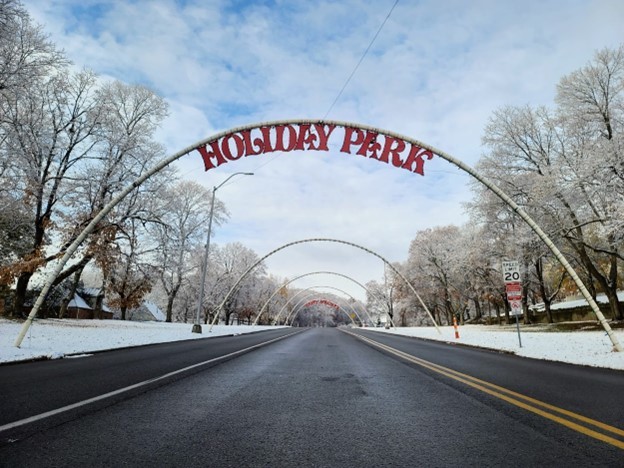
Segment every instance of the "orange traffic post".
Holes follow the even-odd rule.
[[[455,316],[453,318],[453,323],[455,335],[456,340],[457,339],[461,338],[460,337],[458,329],[457,320]]]

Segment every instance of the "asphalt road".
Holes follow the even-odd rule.
[[[114,350],[81,357],[0,366],[0,426],[73,404],[159,377],[178,370],[237,352],[270,340],[292,334],[295,330],[282,328],[273,330],[235,336],[221,336],[205,340],[189,340]],[[194,369],[125,393],[135,394],[203,369],[216,363],[208,363]]]
[[[115,402],[29,432],[11,442],[1,433],[0,466],[203,466],[232,467],[253,466],[348,467],[387,466],[624,466],[624,451],[611,441],[624,441],[624,435],[612,433],[611,424],[622,426],[623,405],[617,404],[624,385],[624,374],[548,363],[358,330],[365,338],[372,338],[380,344],[373,344],[335,329],[310,329],[217,365],[122,398]]]

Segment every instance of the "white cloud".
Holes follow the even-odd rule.
[[[229,2],[173,1],[100,1],[86,5],[80,0],[28,0],[26,6],[78,66],[88,66],[100,73],[128,82],[143,82],[155,88],[171,104],[171,113],[158,135],[171,153],[222,130],[251,122],[304,117],[323,117],[394,2],[347,1],[240,3],[237,11]],[[400,2],[329,117],[372,125],[422,140],[473,165],[481,154],[480,137],[491,111],[502,105],[551,105],[558,79],[589,61],[596,49],[617,46],[622,40],[623,2],[604,0],[577,2],[558,0],[540,2],[458,1]],[[395,262],[406,259],[409,243],[419,228],[465,221],[461,203],[469,200],[468,178],[443,161],[432,161],[425,177],[335,152],[280,155],[264,166],[272,156],[248,158],[204,174],[199,155],[195,152],[178,162],[180,174],[212,187],[236,171],[253,171],[257,175],[230,183],[218,193],[233,214],[229,223],[216,231],[216,242],[241,241],[261,255],[286,242],[317,236],[334,237],[366,245]],[[268,262],[272,273],[290,277],[317,269],[350,273],[361,283],[382,276],[378,260],[325,245],[313,249],[300,247],[278,254]],[[344,288],[361,298],[363,293],[345,283]]]

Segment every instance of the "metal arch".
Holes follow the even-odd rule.
[[[295,305],[284,321],[284,325],[287,325],[288,321],[291,317],[293,313],[296,309],[303,301],[307,300],[312,296],[315,294],[310,293],[309,294],[301,298]],[[340,305],[336,304],[351,320],[354,325],[355,325],[355,323],[351,317],[348,314]],[[304,291],[309,291],[315,287],[312,287],[307,289]],[[317,291],[315,291],[316,294],[320,293]],[[291,325],[292,327],[292,323],[291,321]]]
[[[288,320],[291,320],[290,324],[291,328],[294,321],[294,320],[304,308],[299,308],[294,315],[292,313],[287,317],[285,321],[285,325],[289,324],[288,323]],[[335,304],[337,308],[338,308],[350,319],[354,326],[358,327],[357,326],[356,322],[354,320],[343,307],[339,304]],[[306,298],[302,298],[304,299],[308,299],[307,296]],[[299,305],[298,303],[297,306]]]
[[[289,298],[280,310],[275,319],[275,324],[279,324],[279,319],[281,315],[286,308],[290,301],[294,299],[305,292],[310,291],[314,287],[310,287],[299,291],[292,296],[294,297]]]
[[[609,337],[615,351],[622,352],[623,348],[588,290],[575,271],[561,252],[547,235],[527,213],[504,192],[497,186],[479,174],[469,166],[449,154],[423,142],[392,132],[366,125],[342,121],[319,119],[287,119],[257,123],[229,129],[202,140],[176,153],[160,162],[125,188],[105,206],[101,210],[70,245],[54,269],[50,272],[44,285],[14,344],[19,347],[27,331],[39,310],[53,283],[73,254],[100,221],[122,200],[133,190],[153,175],[178,159],[198,148],[232,133],[264,127],[293,124],[297,125],[308,124],[333,125],[344,128],[357,128],[400,139],[419,147],[428,150],[466,172],[493,192],[513,209],[531,228],[547,246],[573,280],[590,306]]]
[[[293,282],[305,277],[310,276],[323,274],[339,276],[352,281],[353,282],[364,289],[365,291],[374,296],[373,292],[368,288],[364,285],[351,277],[340,273],[328,271],[316,271],[300,275],[292,279],[287,281],[277,288],[276,289],[267,300],[262,307],[255,320],[254,321],[253,326],[256,326],[259,320],[265,309],[271,301],[279,292],[281,290]],[[372,323],[372,318],[366,309],[369,319]]]
[[[319,291],[315,291],[312,293],[309,292],[315,288],[325,287],[332,288],[329,286],[314,286],[301,291],[299,292],[308,292],[306,296],[302,297],[295,305],[284,321],[285,326],[290,318],[292,317],[294,321],[293,314],[297,315],[300,311],[300,310],[295,313],[295,311],[304,300],[309,300],[311,296],[321,294],[323,293]],[[348,316],[354,325],[356,325],[354,320],[349,315],[340,304],[336,304],[341,310],[344,313]],[[351,307],[353,311],[358,318],[362,323],[361,319],[353,307]],[[291,325],[292,327],[292,320]]]
[[[319,288],[325,288],[334,290],[340,292],[349,296],[352,300],[357,301],[354,297],[345,291],[341,289],[331,286],[314,286],[308,289]],[[365,324],[361,317],[352,304],[348,303],[348,304],[352,311],[357,317],[360,321],[360,323]],[[295,306],[285,321],[286,324],[293,313],[297,306]],[[371,319],[371,325],[375,325],[374,324]],[[323,294],[319,291],[318,293]],[[363,309],[366,311],[366,308]],[[339,306],[339,304],[335,304]],[[370,316],[369,319],[370,321]],[[353,323],[353,319],[352,320]]]
[[[332,242],[351,246],[357,248],[375,256],[380,259],[396,274],[402,279],[415,295],[418,299],[421,305],[427,313],[435,327],[437,332],[441,335],[441,332],[433,316],[418,293],[405,276],[386,259],[377,253],[367,248],[351,242],[347,241],[328,238],[312,238],[291,242],[283,245],[273,250],[261,258],[252,265],[240,276],[238,280],[230,290],[220,304],[215,310],[215,315],[208,332],[210,332],[218,319],[225,304],[247,275],[267,258],[284,249],[295,245],[312,242]]]
[[[299,291],[286,301],[287,302],[283,305],[275,319],[275,324],[279,324],[279,319],[286,308],[290,302],[300,295],[310,291],[318,287],[324,287],[322,286],[313,286]],[[312,295],[308,293],[308,295],[301,299],[297,303],[291,311],[287,316],[285,322],[286,324],[288,319],[296,307],[300,304],[302,299],[306,299]],[[355,310],[353,309],[354,313],[361,319]],[[346,294],[348,293],[341,291]],[[325,286],[330,288],[330,286]]]
[[[293,316],[292,314],[286,319],[285,324],[287,324],[292,315],[291,325],[290,325],[292,328],[292,324],[297,316],[303,309],[304,308],[300,308]],[[343,313],[349,317],[354,326],[358,326],[357,325],[353,319],[347,312],[341,305],[337,304],[336,305]],[[308,298],[303,298],[306,299]]]

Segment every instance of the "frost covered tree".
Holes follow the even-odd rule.
[[[161,215],[158,223],[154,223],[151,229],[151,234],[157,247],[156,260],[160,278],[160,283],[167,296],[166,321],[171,323],[172,319],[175,299],[184,282],[190,279],[189,275],[195,267],[192,261],[193,251],[198,250],[204,240],[207,229],[212,193],[196,182],[188,181],[182,181],[161,193],[162,204],[159,208]],[[213,223],[218,225],[226,218],[227,212],[222,202],[215,200],[213,219]]]
[[[204,302],[203,306],[205,311],[204,322],[206,323],[214,317],[211,315],[223,300],[245,271],[260,259],[258,255],[252,250],[237,242],[222,246],[216,245],[211,248],[206,281]],[[223,320],[228,326],[233,315],[244,314],[247,309],[257,304],[257,289],[260,280],[266,273],[266,267],[262,263],[250,272],[223,306]]]
[[[286,288],[280,288],[280,284],[285,282],[272,275],[258,277],[255,286],[255,294],[250,299],[253,301],[247,309],[247,313],[239,318],[249,321],[253,321],[267,300],[273,296],[264,311],[263,316],[258,319],[258,324],[270,324],[273,318],[284,304],[285,300]],[[278,293],[274,295],[273,294],[277,289]]]
[[[141,238],[145,236],[144,228],[138,220],[132,219],[124,227],[114,244],[116,248],[110,249],[108,262],[101,265],[105,282],[104,286],[108,296],[108,302],[111,307],[119,309],[122,320],[126,320],[128,310],[134,309],[140,306],[156,280],[156,271],[150,261],[151,251],[145,249],[146,242],[141,242]]]
[[[385,322],[386,320],[393,321],[395,312],[396,290],[397,279],[394,273],[386,268],[384,268],[383,282],[371,281],[366,283],[367,293],[367,301],[366,306],[373,316],[378,317],[376,325],[380,325],[383,317]]]
[[[34,24],[21,2],[14,0],[0,0],[0,93],[8,93],[16,95],[20,95],[27,91],[30,83],[37,82],[68,62],[64,54],[56,49],[55,45],[51,42],[41,26]]]
[[[621,213],[622,193],[622,137],[624,78],[623,53],[620,49],[599,51],[591,64],[563,78],[558,87],[557,108],[554,112],[542,107],[504,107],[493,114],[486,128],[483,141],[488,151],[479,163],[479,170],[497,183],[542,226],[562,249],[566,249],[572,256],[572,261],[586,274],[588,287],[595,292],[595,286],[607,294],[614,319],[624,318],[616,294],[618,287],[618,269],[622,259]],[[543,294],[546,303],[553,295],[544,290]],[[532,262],[537,269],[541,268],[536,258]],[[542,251],[538,258],[544,259],[546,254]],[[536,271],[536,277],[544,276]],[[542,245],[533,241],[534,246]]]
[[[452,323],[453,317],[464,309],[458,286],[459,263],[456,251],[461,250],[460,239],[460,232],[458,226],[445,226],[419,231],[410,244],[409,255],[404,267],[410,281],[421,296],[434,316],[437,315],[439,324],[441,322],[440,318],[444,317],[446,324]],[[406,295],[416,308],[416,298],[410,298],[409,293],[405,291]]]
[[[60,256],[78,234],[116,193],[152,166],[154,161],[163,158],[164,149],[152,140],[155,130],[166,114],[166,105],[163,99],[144,87],[113,82],[100,85],[92,72],[84,71],[77,73],[59,73],[32,87],[26,97],[2,100],[4,139],[1,149],[2,153],[11,155],[11,160],[3,164],[3,177],[13,179],[11,193],[5,196],[22,202],[15,210],[28,214],[22,219],[31,219],[32,225],[29,249],[2,270],[1,274],[4,284],[17,279],[14,309],[19,314],[30,279],[35,271]],[[57,278],[56,285],[72,274],[80,273],[90,259],[108,255],[106,243],[115,239],[114,235],[128,219],[135,218],[146,222],[154,217],[155,196],[165,187],[172,175],[169,169],[158,174],[136,189],[101,222],[74,260]]]
[[[68,188],[65,198],[66,208],[60,217],[63,222],[59,224],[65,246],[69,245],[82,230],[115,195],[150,168],[154,161],[164,157],[164,148],[154,141],[154,132],[167,114],[167,106],[162,98],[143,86],[125,84],[116,81],[104,84],[97,91],[97,141],[85,162],[77,168],[75,177],[67,182]],[[58,280],[62,281],[65,277],[82,268],[93,258],[106,254],[105,244],[110,237],[110,233],[132,218],[147,222],[154,221],[158,216],[161,192],[165,191],[174,177],[174,170],[168,169],[157,174],[136,189],[101,221],[89,238],[85,246],[76,256],[81,258],[60,274]]]
[[[0,202],[3,208],[0,218],[0,285],[8,286],[19,276],[18,293],[13,309],[20,311],[31,274],[41,263],[43,237],[50,220],[46,217],[48,202],[57,199],[54,190],[56,167],[48,168],[45,162],[52,162],[45,156],[47,140],[62,139],[63,125],[49,126],[48,110],[58,108],[58,114],[67,115],[67,106],[57,100],[56,96],[67,97],[69,107],[76,96],[70,92],[64,93],[61,79],[50,79],[65,69],[68,62],[62,52],[58,51],[40,26],[33,23],[29,15],[20,2],[12,0],[0,0]]]
[[[608,297],[614,319],[624,319],[624,311],[617,298],[618,280],[618,269],[622,267],[624,240],[624,139],[624,45],[616,49],[604,49],[597,52],[592,61],[585,66],[562,78],[557,88],[556,100],[562,125],[569,138],[566,154],[562,158],[568,179],[566,180],[570,202],[568,210],[571,221],[566,227],[565,238],[576,252],[582,263]]]
[[[31,86],[23,96],[6,97],[0,101],[3,128],[5,129],[4,154],[10,154],[12,159],[15,190],[20,192],[23,202],[23,211],[29,211],[33,224],[29,250],[22,260],[3,272],[5,281],[17,278],[14,309],[20,314],[30,278],[38,268],[54,257],[45,251],[49,235],[58,221],[57,215],[67,180],[72,176],[80,162],[84,160],[94,145],[95,122],[91,115],[95,108],[94,91],[96,78],[89,72],[80,72],[76,74],[58,74]]]

